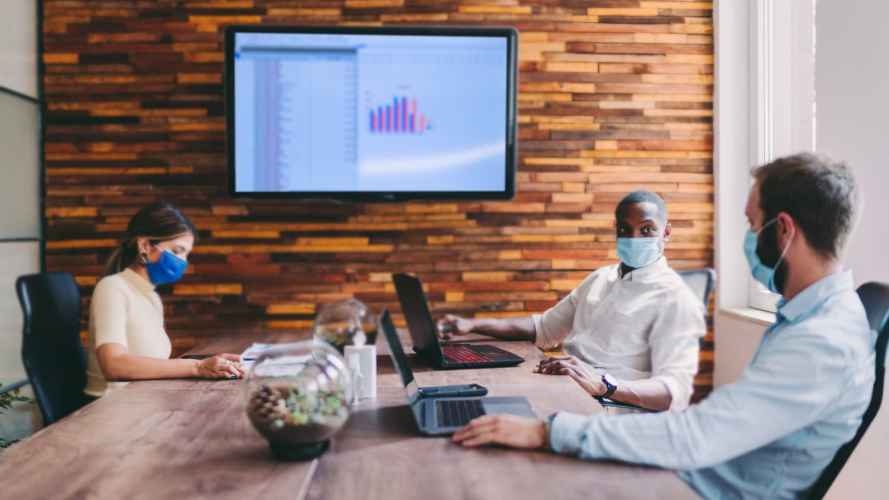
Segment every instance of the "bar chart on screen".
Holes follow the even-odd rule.
[[[419,111],[417,97],[396,96],[384,104],[373,106],[369,109],[368,126],[369,132],[373,134],[422,134],[432,129],[432,123],[424,113]]]

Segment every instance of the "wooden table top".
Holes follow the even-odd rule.
[[[381,340],[378,355],[378,398],[356,404],[346,426],[334,437],[330,450],[318,459],[305,462],[279,462],[272,459],[266,441],[253,429],[245,415],[242,387],[239,381],[176,380],[133,382],[1,453],[0,474],[7,478],[3,487],[6,498],[82,498],[345,499],[532,499],[557,498],[662,499],[695,498],[694,493],[670,471],[608,462],[587,462],[542,451],[524,451],[495,448],[463,449],[444,438],[422,437],[418,433],[397,375]],[[526,396],[540,418],[560,409],[589,414],[603,410],[568,377],[533,374],[532,369],[543,354],[528,342],[497,342],[493,343],[527,358],[524,364],[512,368],[436,371],[412,363],[419,386],[480,382],[494,396]],[[219,338],[193,352],[240,352],[253,341],[247,337]],[[272,341],[291,340],[285,334]]]

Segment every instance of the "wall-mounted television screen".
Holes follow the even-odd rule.
[[[517,32],[510,28],[383,28],[233,26],[226,30],[226,81],[229,179],[230,191],[235,196],[264,197],[329,198],[364,200],[439,199],[510,199],[514,194],[516,118],[515,101]]]

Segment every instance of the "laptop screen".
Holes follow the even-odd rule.
[[[407,388],[414,379],[412,371],[409,366],[395,327],[387,309],[381,316],[380,322],[388,345],[391,358],[396,369],[399,373],[401,377],[403,385]]]
[[[437,339],[437,330],[428,307],[426,297],[419,279],[409,275],[400,273],[393,275],[393,281],[395,285],[398,298],[412,338],[414,351],[438,357],[441,356]]]

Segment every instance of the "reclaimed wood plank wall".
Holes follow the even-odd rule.
[[[188,278],[164,292],[168,331],[178,353],[205,337],[238,329],[260,338],[269,330],[309,328],[317,305],[353,295],[375,307],[399,310],[389,275],[396,271],[415,271],[426,283],[434,311],[483,316],[523,315],[550,307],[594,269],[616,261],[612,210],[627,191],[639,188],[655,190],[668,201],[674,232],[666,256],[679,269],[712,266],[713,222],[712,133],[713,62],[712,6],[710,2],[617,0],[336,0],[324,1],[222,0],[43,0],[45,120],[46,268],[74,272],[86,298],[131,215],[141,206],[160,197],[178,204],[201,229]],[[511,25],[520,30],[518,195],[512,202],[477,202],[350,204],[236,200],[227,196],[223,88],[222,27],[235,23],[350,25]],[[704,342],[698,396],[709,390],[712,370],[712,332]]]

